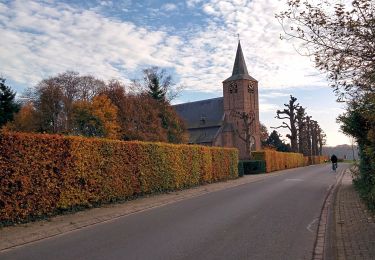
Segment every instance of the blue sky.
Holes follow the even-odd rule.
[[[106,81],[113,78],[126,82],[139,76],[139,71],[150,66],[158,66],[167,69],[173,76],[176,83],[184,86],[184,90],[174,102],[178,103],[222,96],[222,81],[231,75],[237,44],[237,34],[239,34],[249,73],[259,81],[260,99],[260,119],[268,127],[280,125],[281,121],[274,119],[277,109],[283,109],[283,104],[288,102],[290,94],[297,97],[300,104],[307,108],[307,113],[317,120],[327,134],[328,146],[351,142],[348,138],[339,132],[339,127],[336,123],[336,117],[343,112],[343,105],[335,102],[335,98],[324,75],[317,71],[308,57],[301,56],[295,52],[299,47],[298,43],[281,41],[279,37],[282,29],[273,15],[285,7],[285,0],[206,0],[187,0],[181,1],[155,0],[137,1],[133,0],[113,1],[100,1],[96,0],[74,1],[70,0],[60,1],[48,0],[8,1],[0,0],[0,31],[2,38],[0,45],[0,73],[19,94],[27,87],[34,86],[42,79],[69,70],[74,70],[83,74],[91,74]]]

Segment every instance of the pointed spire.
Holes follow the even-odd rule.
[[[232,76],[225,80],[224,82],[228,81],[244,79],[254,80],[248,73],[247,67],[246,64],[242,50],[241,43],[240,45],[240,40],[238,40],[238,45],[235,60],[232,73]]]
[[[236,56],[233,68],[232,75],[232,76],[237,75],[244,75],[249,76],[248,73],[246,63],[243,54],[241,46],[240,41],[238,41],[238,45],[237,49]]]

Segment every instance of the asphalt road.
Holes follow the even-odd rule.
[[[261,181],[211,193],[138,213],[55,237],[36,242],[0,253],[0,259],[44,259],[208,259],[311,259],[318,219],[328,188],[335,183],[336,174],[332,173],[328,165],[319,165],[289,170],[287,174],[271,177]],[[339,166],[338,171],[343,170],[344,165]]]

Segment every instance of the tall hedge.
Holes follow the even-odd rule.
[[[310,164],[320,164],[325,163],[325,162],[330,160],[331,159],[327,156],[310,156],[309,160],[310,162]]]
[[[238,174],[238,153],[236,149],[230,149],[184,145],[176,145],[161,143],[135,142],[126,142],[103,139],[72,137],[53,135],[10,133],[2,133],[0,139],[0,224],[23,221],[29,218],[53,214],[57,211],[83,206],[90,206],[95,204],[109,202],[140,194],[180,189],[217,181],[236,178]]]
[[[304,166],[305,162],[303,155],[304,154],[297,153],[293,153],[279,152],[275,150],[264,150],[262,151],[254,152],[252,153],[254,161],[255,160],[264,160],[266,163],[266,172],[270,172],[275,171],[292,168]]]
[[[265,150],[256,152],[252,152],[253,158],[255,160],[264,160],[266,163],[266,172],[270,172],[275,171],[292,168],[305,166],[313,164],[321,164],[330,159],[326,156],[302,156],[304,154],[296,153],[279,152],[275,150],[267,149]]]

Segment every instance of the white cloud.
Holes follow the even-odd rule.
[[[101,78],[123,78],[130,71],[135,71],[139,66],[154,65],[167,67],[172,65],[171,61],[179,48],[175,45],[182,44],[177,37],[171,37],[162,31],[151,31],[141,27],[137,27],[131,23],[108,19],[90,10],[78,10],[62,4],[52,6],[30,1],[26,6],[20,1],[15,1],[10,6],[0,5],[0,17],[4,17],[0,26],[0,31],[2,38],[0,53],[0,58],[2,62],[2,72],[9,78],[20,83],[34,84],[42,78],[70,69],[85,73],[91,73]],[[163,60],[157,55],[163,54]]]
[[[221,82],[231,74],[237,44],[236,36],[239,32],[249,72],[254,77],[259,80],[259,88],[289,88],[322,84],[319,77],[308,76],[315,72],[309,60],[296,54],[290,44],[279,40],[280,27],[274,17],[280,2],[271,0],[258,0],[248,1],[244,0],[228,1],[211,0],[203,5],[203,9],[211,18],[205,26],[195,32],[188,35],[173,36],[162,30],[152,30],[137,26],[133,23],[107,18],[91,10],[79,10],[63,4],[51,5],[30,0],[26,6],[22,1],[15,1],[10,6],[0,5],[0,16],[2,20],[0,31],[4,39],[0,53],[0,57],[3,63],[2,70],[14,80],[24,83],[37,81],[46,76],[69,69],[73,69],[85,73],[92,73],[103,78],[125,78],[141,66],[155,65],[165,67],[174,67],[179,76],[181,83],[191,90],[211,92],[221,91]],[[186,1],[188,6],[197,5],[203,1],[197,0]],[[163,7],[170,10],[178,7],[170,2]],[[106,5],[112,4],[111,0],[101,2]]]
[[[187,0],[186,3],[186,5],[190,8],[194,8],[196,5],[201,3],[202,2],[204,1],[202,0]]]
[[[270,113],[274,114],[277,109],[278,109],[280,108],[276,105],[271,103],[265,103],[264,101],[260,100],[260,106],[259,104],[260,112],[261,113]]]
[[[274,16],[278,10],[280,5],[280,1],[266,0],[242,1],[225,1],[213,0],[203,6],[203,10],[208,14],[214,17],[207,29],[200,33],[199,40],[206,41],[215,52],[213,55],[206,52],[207,56],[211,59],[211,66],[218,68],[225,68],[229,72],[233,63],[234,56],[236,45],[236,34],[240,34],[241,41],[249,72],[254,77],[259,80],[259,86],[262,88],[269,88],[280,89],[316,85],[320,86],[327,83],[322,83],[322,76],[311,76],[317,73],[309,59],[301,56],[296,53],[292,45],[288,42],[280,41],[279,36],[281,32],[281,28]],[[224,79],[227,75],[221,75],[220,79]]]
[[[265,93],[262,93],[262,98],[269,98],[267,99],[273,98],[288,97],[290,96],[290,94],[281,92],[269,92]]]
[[[113,2],[111,1],[100,1],[100,5],[103,6],[112,6],[113,4]]]
[[[200,7],[210,18],[207,23],[200,29],[188,34],[180,35],[179,43],[175,45],[174,56],[168,55],[157,55],[157,58],[163,59],[163,63],[173,66],[181,79],[181,83],[190,90],[206,92],[221,92],[221,82],[230,75],[232,68],[237,45],[236,36],[239,32],[247,64],[250,74],[258,80],[260,88],[275,89],[288,89],[298,87],[322,86],[326,84],[312,66],[310,60],[297,54],[291,43],[280,41],[279,36],[281,29],[274,16],[280,4],[278,1],[262,0],[247,1],[245,0],[227,1],[211,0]],[[187,1],[187,6],[194,6],[203,1]],[[162,48],[169,52],[173,52],[170,47]]]
[[[260,89],[268,89],[271,93],[265,92],[264,99],[283,95],[284,90],[327,85],[322,76],[319,75],[308,58],[298,55],[290,42],[280,41],[281,28],[274,16],[280,8],[282,2],[273,0],[213,0],[209,1],[195,0],[187,0],[186,5],[190,8],[200,8],[206,13],[207,23],[182,32],[176,31],[175,35],[162,29],[156,30],[138,26],[131,22],[122,21],[99,14],[96,9],[87,10],[77,9],[65,4],[55,4],[54,0],[48,3],[29,0],[26,5],[24,1],[13,1],[6,5],[0,2],[0,33],[2,37],[0,49],[0,63],[2,76],[22,84],[33,85],[43,78],[68,70],[75,70],[82,73],[89,73],[104,79],[117,78],[126,80],[136,71],[145,66],[157,66],[174,68],[182,84],[194,92],[222,93],[222,83],[231,73],[237,45],[237,35],[239,33],[249,73],[258,80]],[[261,99],[260,112],[273,118],[277,106]],[[171,4],[163,6],[171,11],[176,7]],[[112,5],[112,1],[102,1],[102,5]],[[335,130],[328,130],[333,139]],[[331,115],[332,120],[328,124],[332,125],[335,115]],[[271,125],[272,119],[266,119]]]
[[[174,11],[178,9],[177,5],[172,3],[167,3],[163,5],[162,8],[163,10],[168,11]]]

